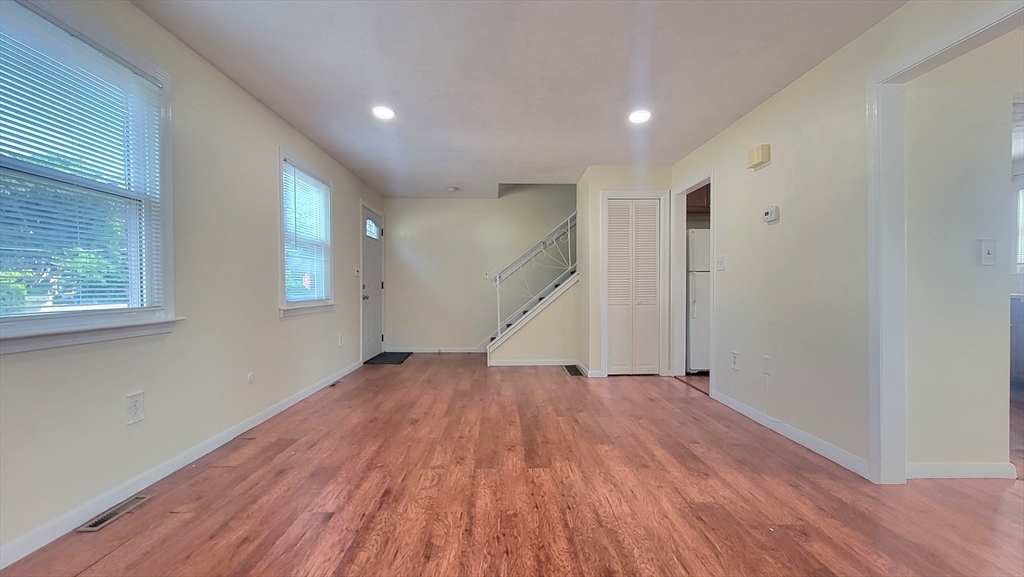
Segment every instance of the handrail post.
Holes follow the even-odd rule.
[[[498,325],[497,336],[501,336],[501,326],[502,322],[500,306],[500,274],[495,277],[495,281],[497,300],[497,315]]]
[[[568,270],[572,271],[571,270],[573,265],[572,256],[572,252],[571,223],[568,222],[572,217],[570,216],[567,220],[567,241],[568,263]]]

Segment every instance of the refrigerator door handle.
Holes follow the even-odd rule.
[[[697,301],[696,288],[696,272],[691,272],[689,279],[689,285],[690,299],[691,319],[696,319],[696,305]]]

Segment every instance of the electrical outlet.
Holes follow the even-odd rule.
[[[739,370],[738,359],[739,353],[735,351],[731,351],[731,369],[737,371]]]
[[[127,424],[132,424],[142,420],[145,418],[144,411],[144,392],[140,392],[135,394],[127,396]]]
[[[716,271],[726,271],[726,258],[723,256],[718,256],[716,259]]]
[[[764,355],[762,361],[762,370],[763,374],[767,375],[771,375],[771,356]]]
[[[344,335],[341,331],[338,334],[338,346],[340,347],[344,346]]]
[[[249,372],[246,378],[246,380],[247,384],[251,385],[253,384],[255,380],[255,376],[253,372]]]

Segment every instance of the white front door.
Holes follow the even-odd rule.
[[[604,224],[607,237],[608,337],[608,374],[658,374],[660,366],[660,246],[660,202],[656,199],[640,199],[628,200],[610,199],[607,208],[608,221]]]
[[[382,218],[370,209],[363,207],[362,212],[363,238],[362,247],[362,269],[361,273],[362,293],[362,358],[364,362],[382,352],[384,348],[383,319],[383,237]]]

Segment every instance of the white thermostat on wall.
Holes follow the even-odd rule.
[[[780,217],[779,212],[779,207],[776,205],[771,205],[766,207],[763,214],[763,219],[765,223],[770,223],[778,221]]]

